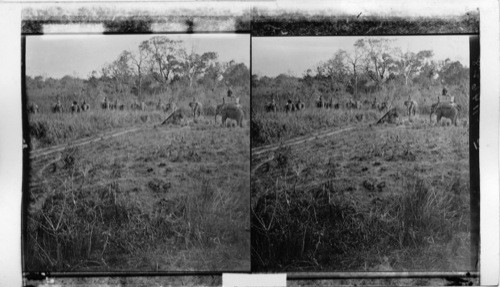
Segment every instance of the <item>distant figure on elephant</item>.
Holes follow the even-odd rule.
[[[455,126],[459,125],[458,124],[458,119],[459,113],[461,110],[461,105],[454,103],[436,103],[431,106],[430,121],[432,120],[432,115],[436,113],[436,123],[439,124],[440,120],[444,117],[450,119]]]
[[[226,104],[224,100],[222,105],[221,104],[216,107],[215,120],[215,122],[218,114],[222,117],[222,123],[220,123],[224,126],[228,118],[231,119],[235,120],[240,127],[243,127],[243,123],[244,113],[242,108],[237,106],[233,104]]]

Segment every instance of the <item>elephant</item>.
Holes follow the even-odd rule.
[[[224,104],[217,106],[215,118],[217,115],[221,115],[222,119],[222,125],[225,125],[226,119],[230,118],[231,119],[235,120],[240,127],[243,127],[243,122],[244,114],[243,110],[239,107],[233,104]]]
[[[71,107],[71,113],[73,114],[76,113],[74,112],[79,113],[81,109],[80,108],[80,107],[77,102],[78,101],[73,101],[73,103]]]
[[[324,104],[324,107],[327,109],[332,109],[333,107],[333,98],[330,98],[330,100]]]
[[[277,106],[275,101],[274,98],[271,102],[266,105],[266,111],[269,112],[277,112]]]
[[[295,105],[296,110],[299,111],[304,109],[305,108],[305,104],[300,100],[298,100]]]
[[[53,105],[52,110],[53,113],[62,113],[63,111],[63,107],[60,101],[61,100],[57,100],[57,102]]]
[[[133,100],[135,101],[131,104],[131,109],[134,110],[139,110],[143,111],[146,110],[146,104],[143,102],[138,102],[137,100]]]
[[[287,113],[290,112],[294,112],[296,107],[295,106],[290,99],[287,102],[286,106],[285,104],[285,110]]]
[[[451,103],[453,104],[438,103],[431,105],[431,110],[430,119],[431,119],[433,114],[436,114],[437,118],[436,119],[436,123],[440,122],[441,118],[446,117],[444,118],[449,118],[456,127],[457,125],[457,121],[459,113],[461,109],[461,106],[457,104]]]
[[[356,100],[350,99],[346,104],[346,108],[349,109],[361,109],[362,105],[362,103],[361,102]]]
[[[316,102],[316,106],[319,108],[324,108],[326,104],[326,103],[321,95]]]
[[[407,109],[408,114],[409,116],[414,115],[416,114],[417,102],[413,100],[409,99],[410,100],[404,101],[404,104]]]
[[[85,99],[81,105],[81,109],[82,111],[86,111],[90,109],[90,105],[86,103]]]
[[[109,104],[109,109],[114,110],[116,110],[118,107],[118,101],[116,98],[114,102]]]
[[[102,109],[106,109],[104,110],[110,109],[110,103],[108,101],[107,97],[104,97],[104,99],[102,103],[101,104]]]
[[[189,106],[193,112],[193,118],[199,117],[201,115],[202,105],[200,102],[193,100],[193,101],[189,103]]]
[[[216,106],[215,118],[215,122],[217,122],[217,115],[220,115],[222,111],[222,109],[226,106],[224,97],[223,99],[223,103],[219,105]]]

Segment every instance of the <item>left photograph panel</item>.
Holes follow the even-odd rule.
[[[25,272],[156,271],[250,271],[250,136],[249,125],[250,103],[250,36],[245,34],[154,34],[136,35],[61,35],[23,36],[24,106],[23,116],[25,157],[23,198],[23,255]]]

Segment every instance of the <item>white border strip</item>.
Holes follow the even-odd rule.
[[[21,17],[20,5],[14,4],[0,4],[0,53],[2,60],[0,67],[0,216],[1,220],[0,233],[0,280],[0,286],[22,286],[21,265],[21,206],[22,184],[22,129],[21,106]]]
[[[499,83],[500,76],[499,45],[499,11],[498,2],[494,0],[458,1],[443,0],[439,2],[427,0],[421,1],[379,1],[377,7],[367,6],[369,1],[342,1],[328,2],[322,1],[313,7],[321,7],[325,11],[335,7],[339,10],[346,12],[361,7],[368,13],[374,13],[378,10],[381,16],[402,12],[400,16],[409,14],[438,16],[447,13],[459,13],[475,5],[480,7],[481,83],[480,149],[481,197],[481,236],[480,273],[482,285],[499,285],[499,259],[499,163],[499,98],[500,94]],[[22,156],[20,62],[20,46],[21,6],[41,8],[46,5],[62,5],[53,2],[45,3],[40,2],[31,4],[11,3],[0,3],[0,31],[2,63],[0,68],[0,215],[3,219],[0,228],[0,244],[2,251],[0,258],[0,285],[11,286],[22,286],[20,238],[21,226],[20,222],[22,169]],[[239,3],[219,2],[213,11],[220,9],[240,13],[252,2]],[[292,5],[285,5],[283,0],[279,4],[258,2],[253,6],[265,6],[276,9],[284,7],[306,9],[303,3],[297,2]],[[151,8],[158,6],[170,6],[163,3],[128,3],[124,5],[129,9]],[[203,7],[206,3],[180,3],[170,5]],[[80,3],[67,3],[77,8]],[[93,2],[86,6],[102,6]],[[107,3],[108,6],[116,6],[116,3]]]
[[[286,280],[287,278],[286,273],[276,274],[238,274],[224,273],[222,277],[222,287],[236,287],[240,286],[251,287],[270,287],[268,286],[277,287],[287,287]]]
[[[70,33],[97,34],[97,33],[101,34],[105,32],[104,25],[101,23],[97,24],[47,24],[43,25],[43,34],[59,34]]]
[[[499,285],[499,279],[499,206],[499,191],[499,116],[500,109],[499,100],[500,95],[499,82],[500,77],[499,40],[499,7],[497,1],[479,1],[480,5],[480,82],[481,89],[480,104],[480,159],[480,232],[480,279],[481,285]]]

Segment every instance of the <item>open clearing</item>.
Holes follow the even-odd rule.
[[[198,124],[187,126],[145,126],[137,131],[32,159],[30,170],[27,244],[25,253],[28,270],[77,271],[134,270],[248,270],[250,266],[249,211],[249,128],[227,128],[206,124]]]
[[[468,127],[433,126],[423,123],[426,119],[416,117],[412,123],[406,122],[402,125],[375,125],[359,124],[340,133],[271,151],[268,156],[260,155],[252,159],[252,270],[311,271],[337,271],[462,270],[470,270],[469,161]]]

